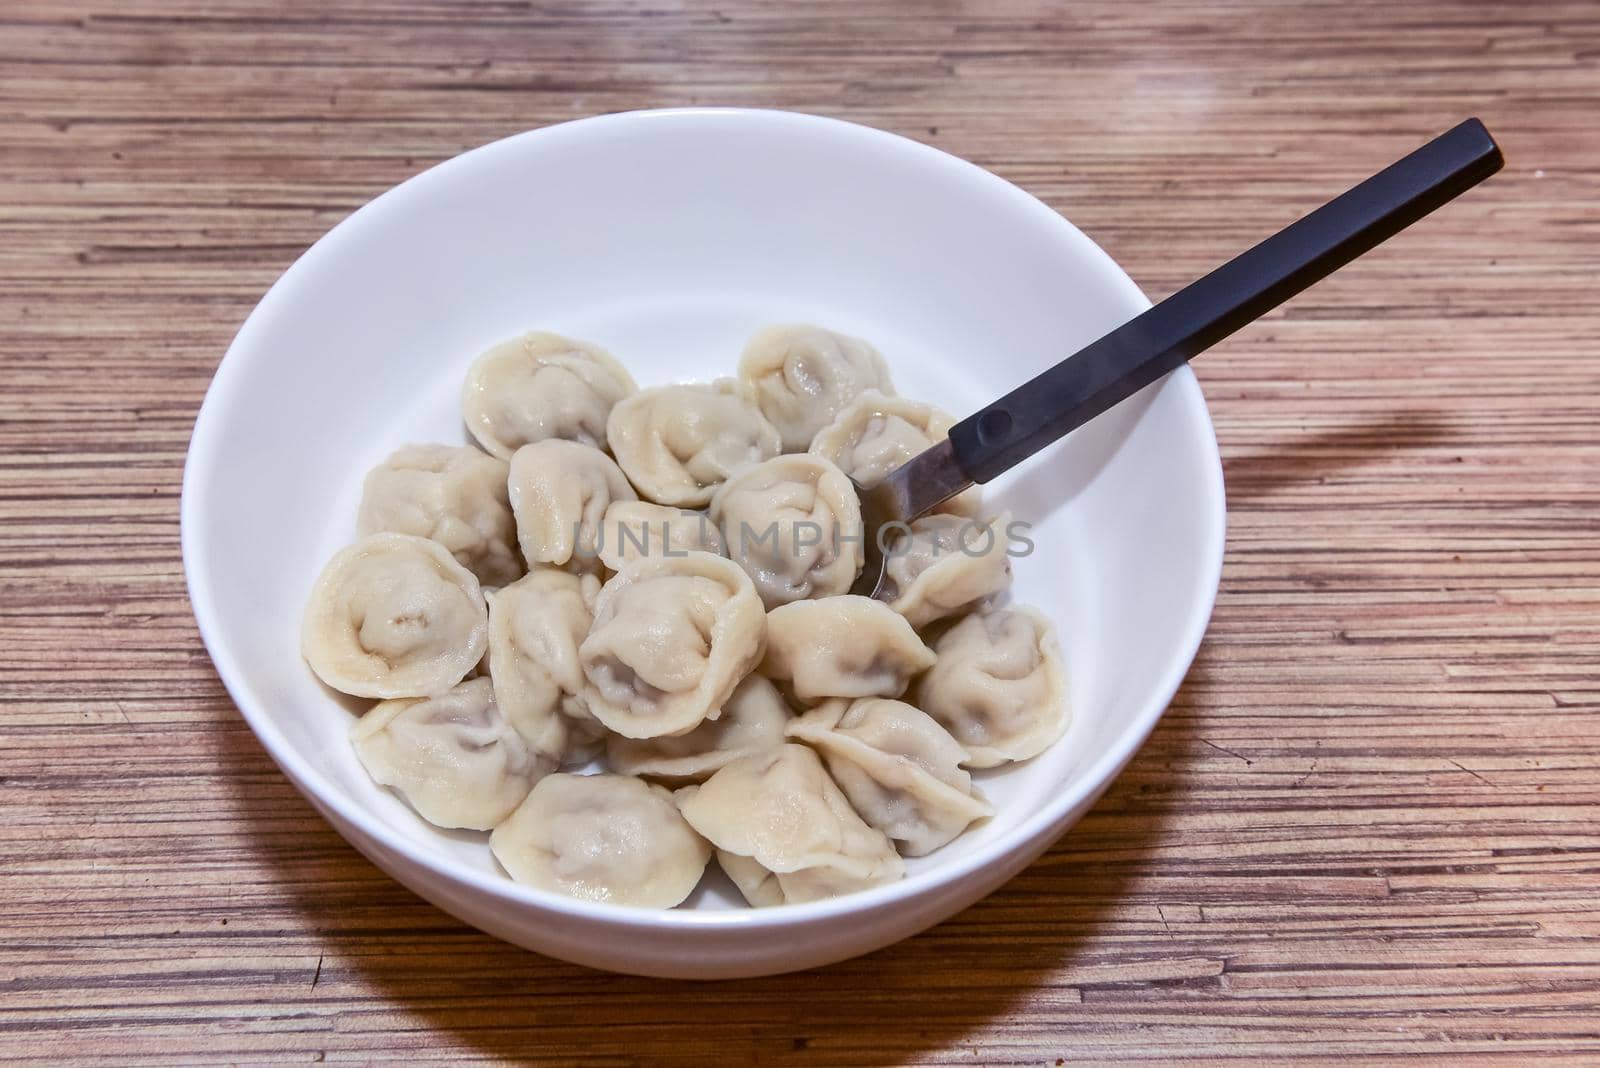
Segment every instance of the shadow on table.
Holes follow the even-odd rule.
[[[1230,456],[1223,464],[1229,500],[1237,504],[1255,504],[1291,488],[1313,486],[1407,450],[1440,446],[1466,437],[1466,428],[1449,421],[1440,410],[1410,409],[1373,415],[1347,425],[1307,434],[1298,434]]]
[[[802,973],[751,980],[695,982],[611,975],[545,958],[480,934],[413,896],[347,846],[271,767],[248,732],[229,731],[220,755],[228,781],[256,784],[234,792],[234,804],[261,866],[276,869],[284,898],[326,947],[315,989],[301,992],[312,1003],[324,997],[341,1001],[339,1032],[362,1031],[369,1042],[416,1046],[417,1038],[383,1032],[433,1028],[441,1041],[500,1057],[743,1063],[781,1058],[870,1065],[900,1063],[928,1052],[955,1048],[1024,1005],[1034,1029],[1044,1024],[1037,1014],[1077,1012],[1084,967],[1114,967],[1126,950],[1128,912],[1143,909],[1157,937],[1156,906],[1130,898],[1131,882],[1151,869],[1167,809],[1145,799],[1148,787],[1118,785],[1052,850],[1001,890],[926,933],[862,958]],[[1120,783],[1161,782],[1160,797],[1171,799],[1181,771],[1171,766],[1193,721],[1178,717],[1164,722]],[[1202,667],[1198,664],[1176,703],[1193,705]],[[1103,944],[1111,925],[1121,924],[1117,946]]]

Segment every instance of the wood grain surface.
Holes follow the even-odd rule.
[[[1600,7],[1591,2],[1083,3],[721,0],[614,2],[0,0],[0,1061],[48,1063],[547,1061],[559,1063],[1056,1064],[1139,1058],[1491,1057],[1600,1063],[1600,240]],[[1465,115],[1479,114],[1503,142],[1509,164],[1488,184],[1225,345],[1197,365],[1216,420],[1231,500],[1227,560],[1211,634],[1172,709],[1139,757],[1082,825],[1003,891],[926,934],[866,958],[789,978],[696,985],[610,976],[540,958],[479,935],[400,889],[343,843],[276,771],[225,696],[188,613],[177,534],[180,475],[192,421],[219,356],[256,299],[310,241],[382,189],[464,149],[530,127],[597,112],[691,103],[775,106],[840,116],[907,134],[987,166],[1057,206],[1159,297]]]

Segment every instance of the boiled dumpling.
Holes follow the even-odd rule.
[[[636,559],[678,554],[698,550],[724,555],[724,543],[716,526],[705,513],[637,500],[617,500],[607,508],[601,525],[600,558],[607,568],[617,572]]]
[[[768,647],[761,669],[769,678],[789,682],[796,696],[804,702],[834,697],[901,696],[912,677],[934,664],[934,653],[923,643],[907,620],[880,601],[856,594],[801,601],[774,608],[767,616]]]
[[[409,534],[381,533],[364,537],[336,554],[313,584],[303,623],[302,652],[310,667],[326,684],[345,693],[370,698],[422,697],[442,694],[464,678],[482,658],[487,642],[487,610],[478,580],[439,543]]]
[[[918,682],[914,702],[952,733],[969,754],[969,767],[984,768],[1035,756],[1062,736],[1068,724],[1066,678],[1050,622],[1034,609],[1015,607],[971,615],[952,626],[934,642],[939,661]]]
[[[553,438],[570,440],[603,449],[607,446],[606,423],[614,404],[637,390],[630,375],[609,353],[594,345],[543,332],[533,332],[491,347],[474,362],[467,375],[462,398],[463,417],[474,438],[490,453],[507,461],[522,445]]]
[[[904,876],[904,864],[887,837],[861,820],[811,749],[799,744],[785,744],[773,750],[728,764],[699,786],[684,787],[676,796],[688,824],[717,847],[722,865],[752,904],[796,903],[829,897],[891,882]],[[775,887],[760,875],[762,870],[772,874]]]
[[[687,508],[707,505],[716,489],[736,470],[779,454],[783,446],[778,433],[753,404],[740,397],[730,379],[711,383],[681,384],[647,389],[624,400],[613,409],[607,426],[610,444],[620,466],[643,497],[657,503]]]
[[[852,702],[838,700],[825,703],[788,725],[787,736],[817,748],[833,777],[863,820],[901,844],[903,854],[920,857],[950,842],[974,822],[994,814],[992,807],[973,787],[969,773],[959,766],[968,756],[951,735],[928,715],[901,701],[873,698]]]
[[[603,586],[596,601],[593,624],[580,649],[580,659],[590,687],[589,711],[611,730],[631,738],[648,738],[689,732],[706,719],[715,719],[740,680],[759,662],[765,643],[766,622],[759,596],[745,572],[729,560],[701,551],[678,557],[649,558],[633,562]]]
[[[507,463],[473,448],[433,444],[404,445],[366,476],[358,517],[359,534],[393,532],[429,538],[444,546],[486,586],[499,586],[515,580],[524,571],[517,551],[516,529],[507,494]]]
[[[801,599],[848,593],[862,565],[860,504],[851,481],[830,460],[806,454],[783,455],[746,468],[729,479],[712,499],[709,513],[720,529],[731,558],[749,574],[768,609]]]
[[[625,475],[608,455],[591,446],[561,439],[549,439],[521,447],[512,458],[509,470],[509,495],[521,548],[530,566],[546,563],[582,570],[598,570],[597,542],[604,513],[614,501],[632,501],[637,498]]]
[[[887,369],[879,353],[865,341],[809,325],[776,325],[759,331],[747,344],[737,369],[741,390],[779,431],[785,452],[806,451],[817,432],[867,389],[889,394],[894,392]]]
[[[707,720],[686,734],[648,739],[631,739],[612,734],[607,741],[607,762],[614,771],[675,783],[699,782],[732,761],[777,747],[783,743],[785,726],[791,717],[789,708],[773,684],[758,674],[750,674],[739,684],[715,720]]]
[[[683,820],[668,790],[628,776],[610,774],[578,775],[559,773],[542,779],[512,816],[494,830],[489,841],[496,859],[516,881],[576,898],[633,906],[669,908],[681,903],[700,881],[710,856],[710,846]]]
[[[1010,589],[1012,575],[1006,540],[1010,514],[1004,514],[988,523],[948,514],[934,514],[911,521],[909,533],[896,538],[885,558],[884,600],[918,629],[936,620],[965,611]]]
[[[841,412],[815,436],[808,451],[828,458],[863,487],[873,487],[895,470],[946,437],[955,420],[931,405],[869,390]],[[976,486],[939,505],[940,511],[966,515],[975,514],[981,505],[981,493]]]
[[[378,703],[355,724],[350,735],[359,758],[374,780],[397,791],[426,819],[439,827],[487,830],[502,822],[522,802],[537,781],[554,769],[555,761],[536,752],[498,709],[490,679],[475,677],[436,697],[395,699]]]
[[[592,622],[592,606],[599,590],[599,580],[591,575],[580,576],[554,567],[537,567],[521,580],[487,595],[489,610],[489,671],[499,709],[536,750],[559,761],[569,761],[582,750],[582,743],[595,741],[602,730],[587,710],[586,683],[577,651]]]
[[[715,855],[719,866],[734,884],[748,903],[756,907],[767,907],[785,904],[785,894],[776,874],[751,857],[740,855],[717,849]]]

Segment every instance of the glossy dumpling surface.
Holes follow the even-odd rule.
[[[720,769],[701,785],[682,788],[677,795],[681,810],[692,827],[722,852],[750,863],[722,861],[723,868],[754,904],[794,903],[835,896],[897,880],[904,875],[904,865],[888,838],[862,821],[811,749],[790,743],[756,756],[742,758]],[[774,875],[777,893],[768,885],[763,891],[756,866]]]
[[[611,571],[619,571],[634,560],[699,550],[721,555],[725,553],[722,535],[709,517],[701,512],[636,500],[615,500],[606,510],[601,526],[600,559]]]
[[[747,675],[723,706],[718,719],[708,719],[686,734],[646,739],[631,739],[612,734],[607,740],[607,762],[613,771],[679,784],[699,782],[732,761],[769,750],[783,744],[785,727],[792,713],[774,685],[759,674]]]
[[[616,405],[607,424],[610,444],[617,461],[641,496],[656,503],[684,507],[706,506],[717,488],[736,470],[779,454],[783,444],[777,431],[752,403],[741,397],[730,379],[709,383],[679,384],[644,390]]]
[[[779,431],[785,452],[798,452],[807,449],[815,435],[845,407],[868,389],[892,395],[893,386],[881,355],[866,341],[810,325],[793,324],[772,326],[759,331],[747,344],[737,369],[741,390]]]
[[[919,681],[913,699],[917,706],[941,723],[969,753],[968,767],[986,768],[1035,756],[1061,737],[1069,724],[1066,679],[1053,629],[1043,615],[1030,608],[1014,607],[971,615],[951,626],[933,644],[939,660]]]
[[[815,436],[809,451],[828,458],[862,486],[875,486],[890,473],[946,437],[954,421],[949,415],[929,404],[869,391],[845,408]],[[981,493],[975,486],[939,506],[940,511],[965,515],[975,514],[981,504]]]
[[[862,565],[860,504],[853,484],[836,465],[819,456],[789,453],[736,472],[717,492],[711,503],[710,516],[720,529],[731,558],[746,570],[768,609],[797,600],[847,593]]]
[[[477,678],[462,683],[436,697],[387,700],[373,707],[352,727],[351,739],[359,758],[374,780],[398,791],[423,818],[440,827],[487,830],[502,822],[523,800],[535,783],[554,768],[555,761],[536,752],[498,709],[489,679]]]
[[[765,643],[766,621],[760,599],[746,573],[730,560],[703,552],[691,552],[681,557],[648,558],[631,563],[603,586],[596,601],[593,624],[580,649],[580,658],[589,686],[589,711],[611,730],[633,739],[687,733],[708,718],[715,719],[741,679],[759,662]]]
[[[554,567],[537,567],[524,578],[487,595],[489,610],[489,667],[497,702],[503,714],[536,750],[561,762],[568,758],[570,736],[575,730],[581,735],[597,733],[598,726],[587,711],[586,684],[577,651],[592,622],[592,607],[600,582],[591,575],[580,576]]]
[[[609,456],[592,446],[560,439],[550,439],[519,447],[509,466],[509,497],[523,554],[530,565],[545,563],[592,571],[600,566],[596,545],[603,518],[612,502],[636,500],[636,494],[619,467]]]
[[[487,644],[487,610],[478,580],[438,542],[408,534],[382,533],[364,537],[336,554],[314,583],[302,624],[302,652],[314,672],[328,685],[347,694],[375,698],[434,696],[454,687],[480,660]]]
[[[986,524],[960,516],[936,513],[912,521],[909,532],[896,539],[885,559],[885,597],[891,607],[918,629],[944,617],[967,611],[1009,590],[1012,578],[1006,539],[1010,518],[1006,513]]]
[[[628,776],[611,774],[577,775],[558,773],[542,779],[512,816],[494,830],[489,842],[496,858],[516,881],[576,898],[645,907],[670,908],[682,902],[698,883],[710,858],[711,847],[682,818],[669,791]]]
[[[441,543],[486,586],[499,586],[515,580],[524,570],[517,550],[516,531],[507,493],[507,463],[473,448],[433,444],[415,444],[402,447],[366,476],[358,517],[359,534],[390,532],[421,536]]]
[[[761,671],[770,678],[788,682],[798,698],[806,702],[835,697],[901,696],[912,678],[934,664],[934,655],[905,618],[880,601],[856,594],[789,603],[768,612],[768,645]]]
[[[829,771],[862,819],[900,844],[903,854],[920,857],[950,842],[974,822],[990,816],[994,810],[973,787],[969,773],[960,766],[968,755],[947,731],[925,713],[901,701],[873,698],[849,702],[831,700],[789,724],[787,736],[812,746],[822,755]]]
[[[507,461],[523,445],[547,439],[565,439],[605,449],[607,420],[614,405],[637,389],[630,375],[609,353],[597,346],[546,332],[532,332],[496,345],[481,355],[469,370],[463,390],[462,413],[470,433],[490,453]]]

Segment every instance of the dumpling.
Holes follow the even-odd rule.
[[[490,679],[480,677],[463,682],[441,695],[428,698],[406,698],[380,702],[359,719],[351,731],[352,742],[362,764],[375,781],[396,790],[423,817],[439,827],[487,830],[499,824],[517,808],[537,781],[554,769],[555,761],[536,752],[498,709]]]
[[[779,455],[783,446],[778,432],[753,404],[740,397],[730,379],[711,383],[679,384],[643,390],[615,406],[608,422],[608,438],[619,465],[643,497],[656,503],[684,507],[706,506],[718,486],[739,468]]]
[[[763,415],[779,430],[785,452],[800,452],[808,448],[816,433],[862,393],[870,389],[893,395],[893,387],[882,357],[868,342],[808,324],[770,326],[760,331],[748,342],[737,368],[741,391],[759,407]]]
[[[906,620],[881,601],[858,595],[847,595],[796,602],[773,609],[767,616],[767,651],[760,671],[771,679],[789,682],[796,696],[804,702],[836,697],[900,696],[914,676],[933,665],[935,657]]]
[[[841,412],[815,436],[808,451],[827,458],[862,486],[871,488],[908,461],[945,439],[955,420],[934,406],[869,390]],[[966,515],[975,514],[981,506],[981,491],[976,486],[939,505],[940,511]]]
[[[948,514],[935,514],[916,519],[910,525],[910,535],[901,534],[891,545],[885,557],[884,600],[918,629],[938,619],[969,610],[982,601],[1006,592],[1011,586],[1012,575],[1006,539],[1010,515],[1005,513],[988,523]]]
[[[1066,677],[1051,623],[1034,609],[1017,607],[971,615],[949,628],[934,642],[939,661],[918,681],[914,703],[945,727],[968,752],[967,767],[986,768],[1035,756],[1063,736],[1068,724]]]
[[[759,596],[743,570],[729,560],[702,552],[691,552],[681,557],[648,558],[632,563],[603,586],[596,601],[593,624],[580,649],[580,660],[589,684],[589,710],[605,727],[633,739],[686,733],[707,719],[715,719],[741,679],[759,662],[765,643],[766,622]]]
[[[570,750],[596,738],[601,729],[588,710],[586,682],[577,653],[592,621],[592,606],[599,589],[599,580],[591,575],[580,576],[554,567],[537,567],[520,581],[487,594],[489,617],[489,671],[499,708],[529,744],[541,753],[563,762],[573,759]]]
[[[627,776],[611,774],[579,775],[560,773],[542,779],[520,807],[490,835],[490,848],[499,862],[517,882],[581,899],[642,907],[670,908],[681,903],[700,881],[711,854],[710,846],[684,821],[667,789]]]
[[[601,565],[595,548],[603,516],[613,501],[635,501],[636,494],[621,470],[608,455],[591,446],[560,439],[548,439],[520,447],[510,461],[509,473],[509,498],[515,518],[518,541],[530,566],[546,563],[592,571]]]
[[[715,524],[704,513],[636,500],[616,500],[607,508],[601,525],[600,558],[607,568],[617,572],[636,559],[700,550],[719,555],[725,555],[723,540]]]
[[[789,724],[787,736],[817,748],[832,776],[863,820],[901,844],[903,854],[920,857],[950,842],[974,822],[993,815],[993,808],[972,785],[970,774],[960,767],[968,755],[949,733],[925,713],[901,701],[873,698],[853,702],[829,701]]]
[[[594,345],[543,332],[532,332],[489,348],[470,367],[463,390],[462,409],[467,428],[486,451],[506,461],[524,444],[554,438],[565,439],[603,449],[607,446],[607,420],[614,404],[638,389],[627,371],[606,351]]]
[[[409,534],[383,533],[366,536],[334,555],[314,583],[302,624],[302,653],[311,668],[326,684],[345,693],[370,698],[422,697],[442,694],[464,678],[480,662],[487,644],[487,610],[478,580],[439,543]]]
[[[567,767],[583,766],[603,753],[605,741],[611,736],[603,724],[591,715],[581,718],[570,718],[566,721],[568,729],[567,745],[561,764]]]
[[[612,734],[607,741],[607,762],[614,771],[680,784],[700,781],[732,761],[781,746],[791,711],[773,684],[758,674],[750,674],[737,686],[716,720],[707,720],[686,734],[648,739],[631,739]]]
[[[895,881],[905,875],[904,863],[887,837],[861,820],[811,749],[793,743],[725,765],[701,785],[682,788],[675,796],[686,821],[719,850],[722,866],[753,905],[802,902],[830,897]],[[760,875],[763,870],[773,876],[775,887]]]
[[[447,547],[461,564],[473,572],[484,585],[499,586],[515,580],[524,570],[517,550],[516,529],[507,494],[507,463],[473,448],[433,444],[404,445],[366,476],[358,518],[359,534],[393,532],[429,538]]]
[[[756,907],[768,907],[784,904],[786,899],[777,875],[752,858],[716,849],[714,853],[719,866],[734,884],[748,903]]]
[[[843,472],[825,458],[804,454],[779,456],[737,472],[718,490],[711,503],[710,516],[720,529],[731,558],[748,572],[767,609],[801,599],[843,594],[849,590],[862,566],[862,518],[855,488]]]

